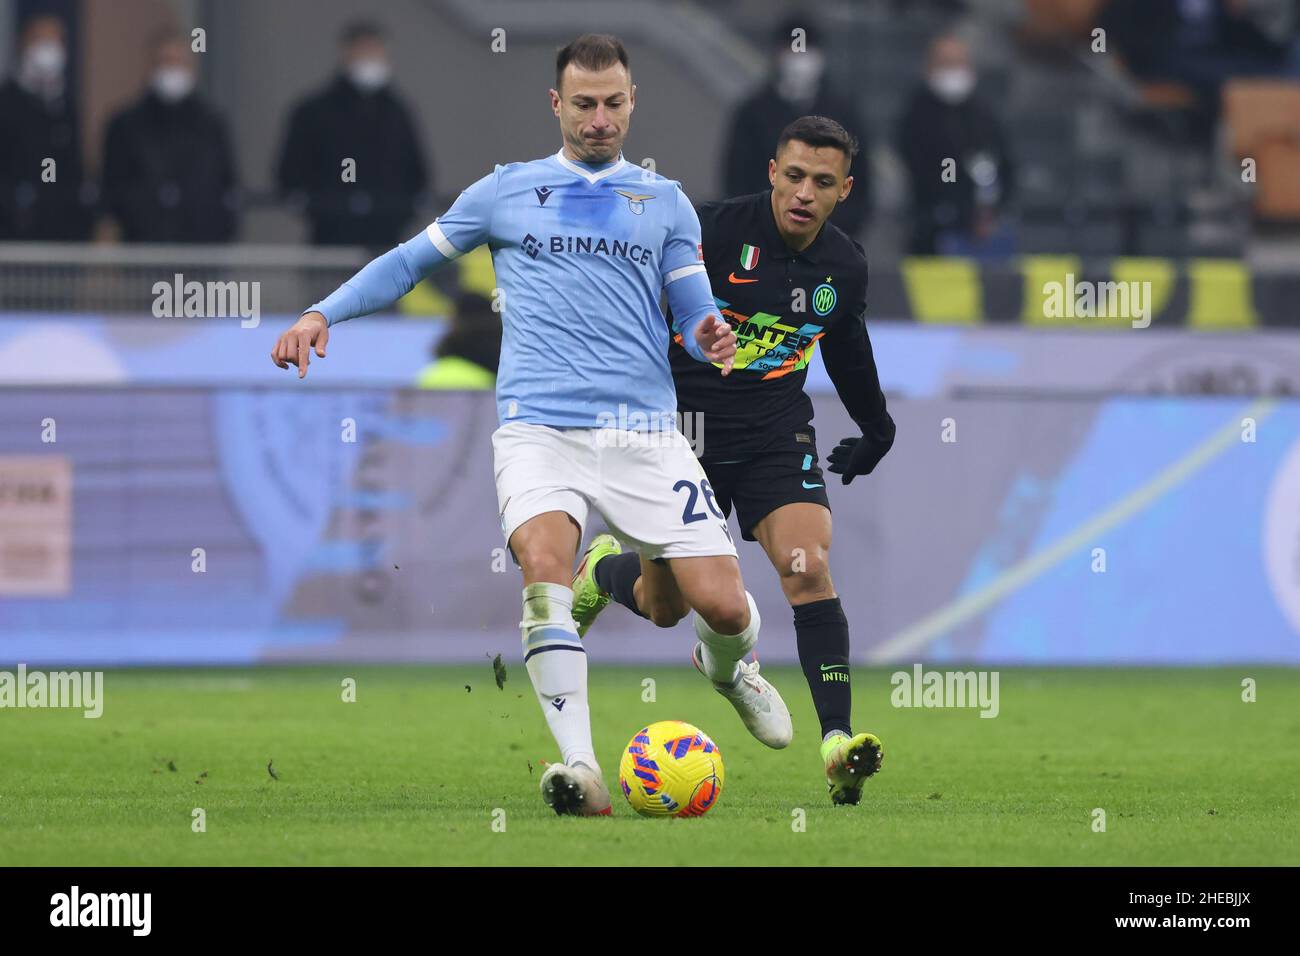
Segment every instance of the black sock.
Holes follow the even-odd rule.
[[[647,617],[638,607],[634,595],[634,585],[641,575],[640,556],[634,552],[605,556],[597,563],[593,573],[598,587],[619,603],[640,616]]]
[[[820,722],[823,740],[831,731],[840,731],[851,736],[851,688],[848,659],[849,649],[848,625],[838,597],[793,607],[798,653]]]

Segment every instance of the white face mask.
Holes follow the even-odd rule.
[[[64,47],[56,41],[37,41],[26,52],[23,62],[24,69],[41,78],[52,78],[62,75],[66,62],[66,55]]]
[[[962,102],[968,98],[974,89],[976,78],[973,70],[962,67],[947,67],[937,69],[929,75],[929,85],[934,94],[945,103],[954,104]]]
[[[807,50],[803,52],[790,51],[782,53],[778,61],[777,74],[777,89],[781,96],[788,101],[795,102],[811,100],[817,93],[824,68],[824,55],[815,50]]]
[[[186,97],[194,90],[195,80],[193,72],[183,67],[173,66],[159,67],[154,73],[152,80],[152,87],[156,95],[165,102],[170,103],[178,102]]]
[[[349,65],[347,74],[352,83],[364,92],[374,92],[386,86],[390,78],[390,68],[386,60],[371,58],[355,60]]]

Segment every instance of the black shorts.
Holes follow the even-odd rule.
[[[796,451],[781,451],[762,453],[740,461],[702,462],[716,500],[728,518],[734,507],[743,538],[754,542],[753,527],[773,511],[787,504],[804,502],[818,504],[830,509],[825,487],[825,478],[817,462],[816,448],[812,446]]]

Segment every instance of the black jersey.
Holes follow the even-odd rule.
[[[737,460],[761,452],[806,449],[812,444],[813,405],[804,390],[808,364],[820,340],[826,368],[849,414],[865,431],[885,415],[885,404],[864,322],[868,267],[862,247],[829,221],[803,252],[789,250],[775,226],[770,191],[701,205],[702,250],[712,290],[722,317],[732,325],[738,339],[734,369],[724,378],[718,365],[698,362],[687,354],[676,336],[669,349],[680,413],[702,413],[702,458],[709,461]]]

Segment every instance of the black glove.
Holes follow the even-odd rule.
[[[869,475],[892,447],[896,431],[895,423],[886,411],[882,421],[869,430],[864,429],[863,437],[849,437],[842,440],[830,453],[828,459],[830,472],[842,475],[842,483],[848,485],[856,475]]]

